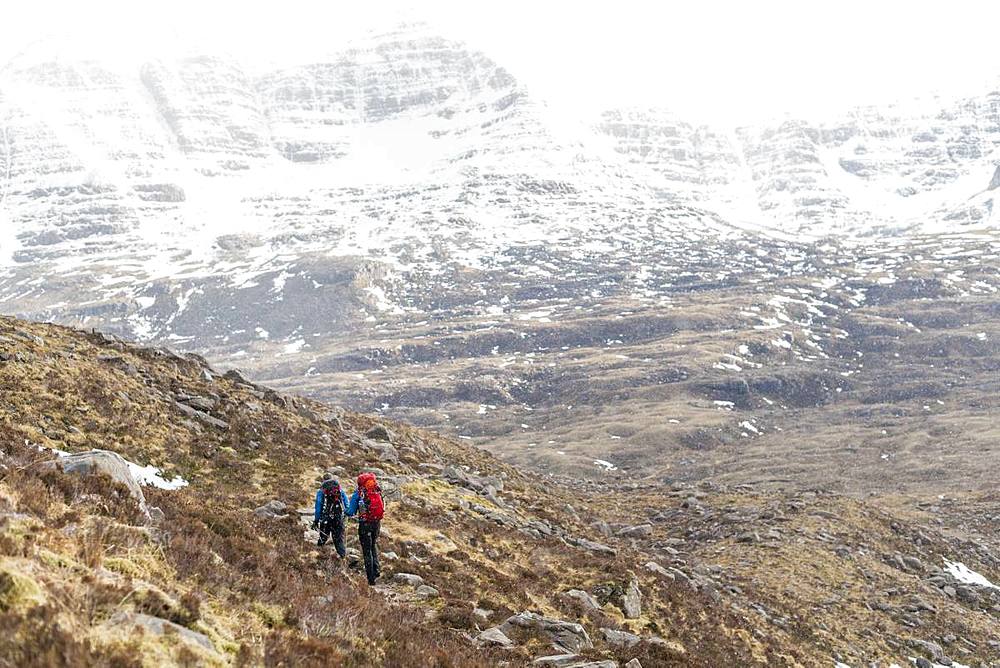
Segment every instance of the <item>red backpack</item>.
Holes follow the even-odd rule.
[[[358,514],[361,520],[368,522],[381,521],[384,516],[384,503],[382,497],[380,488],[377,483],[374,474],[366,473],[358,477],[359,501],[359,510]]]

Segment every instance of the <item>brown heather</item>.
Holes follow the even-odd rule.
[[[362,435],[379,421],[223,378],[206,379],[204,365],[193,357],[142,348],[60,327],[0,320],[0,460],[0,666],[266,665],[271,666],[521,666],[555,650],[542,639],[524,636],[513,650],[479,648],[473,640],[480,630],[525,610],[583,623],[595,644],[583,656],[624,662],[637,657],[644,666],[830,666],[834,657],[904,662],[910,639],[936,637],[956,629],[976,647],[976,657],[1000,659],[988,643],[996,628],[992,614],[940,595],[916,632],[901,614],[881,612],[872,602],[886,600],[898,610],[909,595],[932,596],[918,577],[892,568],[885,555],[911,551],[919,533],[924,561],[956,558],[991,577],[1000,573],[972,547],[937,532],[903,498],[891,509],[829,494],[758,493],[740,489],[640,486],[635,489],[604,488],[528,475],[486,453],[404,425],[388,424],[400,460],[382,460]],[[390,501],[381,548],[399,556],[383,563],[387,582],[395,572],[415,573],[441,592],[438,598],[418,599],[402,584],[369,588],[360,575],[306,541],[296,508],[309,508],[318,476],[326,467],[343,466],[345,483],[365,465],[376,465],[401,484],[402,499]],[[55,457],[42,447],[69,451],[108,448],[141,465],[153,464],[191,483],[176,491],[145,488],[147,502],[163,511],[163,520],[149,525],[125,488],[101,476],[71,477],[45,465]],[[634,576],[643,594],[641,618],[627,621],[612,601],[591,612],[565,594],[566,590],[620,591]],[[475,505],[531,521],[544,520],[568,538],[580,537],[609,544],[617,553],[610,557],[570,545],[556,536],[533,536],[487,519]],[[504,479],[503,508],[421,464],[459,467]],[[173,403],[180,394],[215,398],[212,416],[229,424],[225,430],[184,416]],[[652,534],[634,540],[598,534],[592,521],[622,522],[622,508],[630,508],[628,520],[653,524]],[[159,635],[122,629],[122,614],[147,614],[176,624],[180,630]],[[973,517],[998,506],[994,497],[970,497],[954,504],[954,513]],[[647,639],[628,650],[607,644],[599,629],[625,629]],[[252,510],[273,499],[287,503],[292,512],[284,519],[259,518]],[[683,570],[697,586],[651,573],[643,566],[649,560]],[[213,652],[185,639],[181,631],[193,631],[209,639]],[[740,533],[775,531],[759,541],[742,541]],[[475,615],[475,607],[495,611],[487,624]],[[358,546],[350,524],[347,545]]]

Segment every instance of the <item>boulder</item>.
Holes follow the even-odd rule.
[[[112,616],[105,624],[109,628],[124,628],[141,629],[146,632],[159,636],[169,634],[178,638],[187,643],[198,647],[215,655],[215,648],[211,640],[205,635],[164,619],[141,613],[121,611]]]
[[[210,411],[214,409],[216,405],[215,400],[206,397],[196,396],[189,396],[181,395],[176,398],[178,402],[204,412]]]
[[[560,654],[558,655],[547,656],[536,658],[532,663],[533,666],[537,666],[545,668],[575,668],[587,660],[577,654]]]
[[[571,544],[582,548],[586,550],[610,556],[615,556],[618,552],[613,548],[604,544],[595,542],[584,538],[567,538],[566,540]]]
[[[618,531],[618,536],[629,538],[645,538],[651,536],[653,527],[649,523],[626,527]]]
[[[277,500],[271,500],[262,506],[255,509],[253,513],[259,517],[274,520],[288,518],[288,509],[286,504]]]
[[[674,567],[667,568],[669,574],[673,575],[675,580],[688,585],[696,589],[697,585],[691,577],[679,569]]]
[[[53,464],[68,474],[84,475],[101,474],[106,475],[127,488],[130,494],[137,502],[143,513],[148,517],[149,513],[145,498],[138,479],[133,473],[128,461],[114,452],[103,450],[91,450],[89,451],[62,456]]]
[[[977,605],[980,603],[980,595],[973,587],[967,586],[958,586],[956,589],[956,595],[958,599],[966,603]]]
[[[576,652],[594,647],[585,629],[580,624],[546,617],[530,612],[522,612],[507,619],[500,627],[505,634],[510,636],[512,632],[518,630],[545,636],[556,650],[563,652]]]
[[[252,387],[256,387],[255,384],[250,381],[237,369],[231,369],[224,374],[223,378],[227,379],[236,384],[249,386]]]
[[[949,666],[953,662],[946,656],[942,646],[935,642],[913,639],[908,642],[912,647],[920,649],[929,654],[935,663],[942,665]]]
[[[594,522],[590,526],[598,533],[602,535],[610,538],[613,534],[612,530],[608,523],[602,520]]]
[[[600,632],[604,638],[605,642],[617,648],[627,649],[636,646],[641,642],[641,638],[637,635],[624,631],[617,630],[609,628],[601,628]]]
[[[925,572],[926,568],[919,558],[907,555],[902,556],[902,560],[907,570],[918,573]]]
[[[644,569],[647,571],[671,580],[675,579],[675,575],[658,564],[651,561],[644,564]]]
[[[527,526],[534,529],[544,536],[553,536],[555,532],[551,526],[547,522],[539,520],[534,520],[527,523]]]
[[[365,436],[370,439],[377,441],[381,441],[386,443],[390,443],[394,440],[392,432],[388,428],[383,425],[376,425],[365,431]]]
[[[625,668],[643,668],[640,662],[636,657],[625,664]]]
[[[441,472],[441,477],[453,484],[467,488],[480,493],[486,493],[487,488],[493,488],[493,496],[503,491],[504,487],[503,479],[499,477],[483,477],[471,474],[458,467],[452,466],[445,466]]]
[[[393,576],[393,581],[402,584],[414,587],[418,587],[424,584],[424,579],[418,575],[406,573],[398,573]]]
[[[478,642],[485,645],[490,645],[508,648],[515,646],[513,641],[505,635],[501,629],[497,627],[492,627],[481,632],[477,638]]]
[[[611,660],[607,660],[593,661],[577,654],[561,654],[551,656],[541,657],[534,660],[532,665],[548,668],[618,668],[618,662]]]
[[[416,587],[415,595],[422,599],[427,599],[436,598],[440,595],[438,590],[436,588],[423,584]]]
[[[175,401],[174,406],[187,417],[193,418],[211,426],[224,430],[228,429],[229,425],[224,421],[214,417],[204,412],[186,404]]]
[[[567,596],[581,603],[586,610],[598,610],[601,606],[592,595],[585,591],[577,589],[573,589],[566,592]]]
[[[304,419],[313,422],[320,422],[324,421],[323,416],[315,410],[308,406],[303,404],[298,404],[295,408],[295,412]]]
[[[629,584],[619,602],[619,606],[627,619],[638,619],[641,615],[641,601],[642,597],[637,580],[633,579]]]
[[[381,443],[372,441],[366,444],[370,451],[374,453],[379,461],[383,463],[394,464],[399,462],[399,457],[398,452],[395,447],[388,443]]]

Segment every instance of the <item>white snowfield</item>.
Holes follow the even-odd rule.
[[[962,563],[945,560],[945,570],[958,580],[963,583],[1000,590],[1000,588],[985,577],[977,572],[970,569]]]
[[[162,477],[162,473],[160,468],[150,465],[143,467],[128,461],[129,468],[132,473],[140,484],[144,486],[150,486],[165,490],[176,490],[189,485],[189,482],[177,475],[172,479],[168,480]]]

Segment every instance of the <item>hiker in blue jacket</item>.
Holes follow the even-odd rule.
[[[344,513],[348,504],[346,495],[336,479],[330,473],[324,473],[322,484],[316,495],[313,528],[319,530],[319,538],[316,546],[324,546],[331,537],[338,556],[342,559],[346,556],[346,549],[344,543]]]

